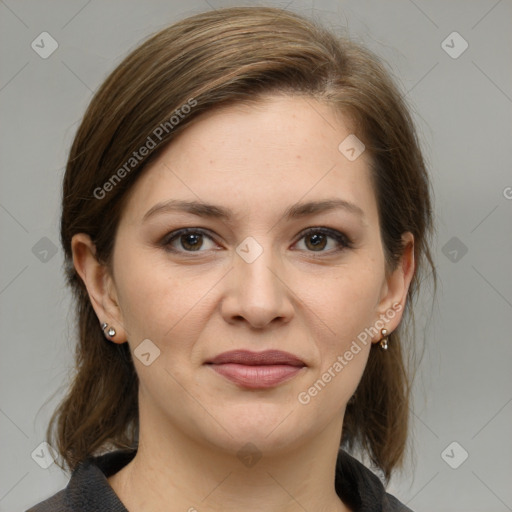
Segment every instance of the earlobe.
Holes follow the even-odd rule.
[[[99,323],[106,336],[116,343],[123,343],[120,338],[125,338],[122,327],[121,313],[117,302],[113,299],[111,290],[113,285],[111,277],[106,266],[98,261],[96,257],[96,247],[87,234],[80,233],[73,236],[71,243],[73,258],[73,263],[76,270],[86,287],[92,306],[95,311]],[[108,330],[105,324],[109,326]]]

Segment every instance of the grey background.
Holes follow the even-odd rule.
[[[419,302],[418,333],[425,338],[426,351],[414,385],[412,442],[416,452],[403,474],[393,479],[389,489],[416,511],[512,511],[512,371],[512,346],[509,325],[512,309],[511,237],[512,189],[511,157],[512,93],[512,2],[508,0],[451,1],[401,0],[386,1],[298,1],[267,2],[324,20],[332,26],[347,28],[349,35],[367,45],[386,60],[412,106],[433,180],[438,231],[434,252],[441,284],[432,314],[428,294]],[[0,106],[1,126],[0,223],[2,236],[0,282],[1,341],[0,402],[1,456],[0,469],[0,511],[24,510],[64,487],[69,479],[54,463],[44,470],[30,457],[44,439],[47,422],[63,391],[72,363],[73,345],[69,295],[64,286],[58,234],[60,186],[68,149],[79,121],[96,88],[121,59],[144,38],[176,20],[201,11],[242,2],[202,1],[8,1],[0,1]],[[48,31],[60,46],[51,56],[44,60],[30,46],[42,31]],[[470,45],[458,58],[452,58],[441,45],[454,30]],[[460,463],[463,448],[470,455],[456,470],[447,465]],[[461,48],[461,40],[447,40],[452,52]],[[454,440],[461,446],[443,452]]]

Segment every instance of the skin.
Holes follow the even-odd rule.
[[[370,350],[382,337],[378,332],[361,350],[306,406],[297,400],[299,393],[308,390],[363,331],[398,304],[403,307],[384,326],[390,333],[399,325],[414,267],[412,234],[403,234],[408,245],[396,270],[386,274],[376,199],[370,179],[368,153],[350,162],[337,147],[351,132],[347,119],[311,97],[272,95],[255,105],[234,105],[201,116],[188,127],[143,174],[131,190],[116,234],[112,275],[94,259],[94,246],[86,234],[76,234],[72,241],[75,268],[85,282],[99,321],[115,327],[114,343],[128,342],[132,351],[147,338],[162,351],[148,367],[133,357],[139,379],[140,435],[136,458],[108,480],[129,511],[302,511],[349,511],[334,490],[334,471],[346,404],[360,381]],[[296,355],[308,365],[290,380],[268,390],[249,390],[230,382],[203,363],[209,359],[231,349],[265,350],[280,349]],[[158,213],[143,222],[143,215],[156,204],[171,199],[201,201],[233,209],[231,220],[201,217],[185,212]],[[364,218],[341,208],[291,220],[284,218],[284,210],[293,204],[334,198],[345,199],[363,210]],[[304,236],[304,229],[327,227],[345,234],[353,241],[352,247],[339,249],[335,238]],[[161,242],[167,234],[185,227],[203,229],[212,237],[178,237],[169,243],[178,253],[168,252]],[[250,264],[235,252],[246,237],[253,237],[264,251]],[[263,456],[251,467],[244,465],[236,453],[250,441]]]

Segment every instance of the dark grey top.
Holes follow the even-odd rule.
[[[114,451],[100,456],[90,457],[78,465],[73,472],[67,486],[62,490],[25,512],[128,512],[106,479],[117,472],[132,460],[136,453],[136,449]],[[337,461],[335,483],[336,492],[342,501],[355,512],[413,512],[384,490],[384,486],[376,475],[362,464],[344,451],[340,450]]]

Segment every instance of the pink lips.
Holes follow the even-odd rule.
[[[300,370],[306,366],[305,363],[295,356],[289,353],[277,350],[270,350],[258,353],[245,350],[235,350],[220,354],[206,363],[214,370],[221,375],[235,383],[247,388],[256,389],[261,389],[273,387],[291,378],[300,372]]]

